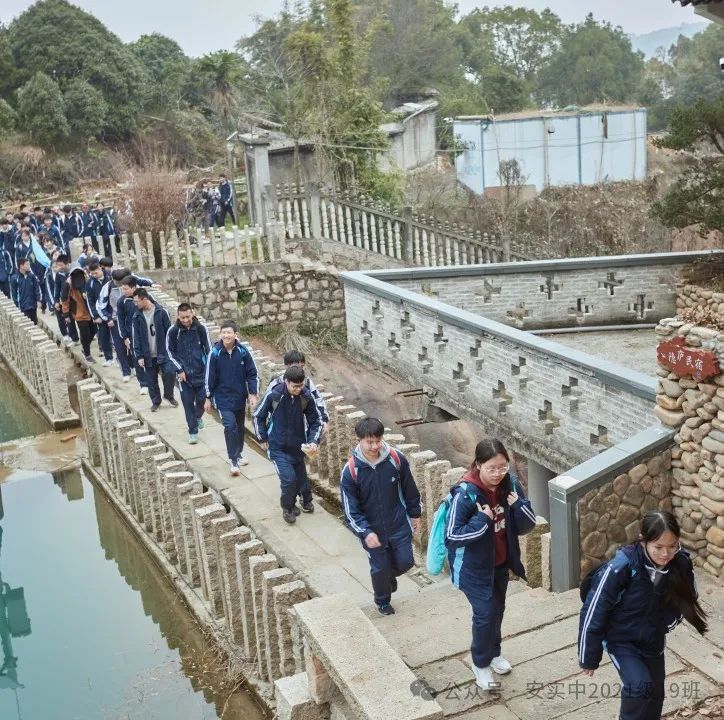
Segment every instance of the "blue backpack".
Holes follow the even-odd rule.
[[[445,539],[449,510],[453,497],[450,491],[435,511],[428,538],[426,564],[427,572],[431,575],[439,575],[443,570],[447,554]],[[477,494],[469,489],[468,483],[463,482],[458,485],[462,491],[467,492],[469,498],[475,503]]]

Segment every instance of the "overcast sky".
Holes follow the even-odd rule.
[[[143,34],[159,32],[176,40],[189,55],[196,56],[219,49],[231,49],[239,38],[255,31],[255,16],[271,17],[282,7],[282,0],[132,0],[75,0],[75,4],[95,15],[125,41],[133,41]],[[488,0],[457,0],[460,11],[465,14],[477,6],[510,4],[527,6],[539,10],[549,7],[567,23],[580,21],[591,11],[597,19],[623,26],[625,32],[639,34],[684,23],[701,21],[691,7],[685,8],[668,0],[529,0],[519,2],[492,2]],[[3,0],[0,4],[0,20],[7,23],[33,3],[27,0]]]

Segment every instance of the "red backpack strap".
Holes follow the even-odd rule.
[[[351,476],[352,480],[356,482],[357,476],[356,464],[355,461],[354,456],[350,456],[347,462],[347,467]]]
[[[398,471],[400,470],[401,464],[400,456],[398,452],[395,448],[391,447],[389,449],[389,456],[393,464]]]

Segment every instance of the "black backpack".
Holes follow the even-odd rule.
[[[582,603],[585,603],[592,586],[594,579],[601,575],[605,569],[612,563],[615,557],[591,569],[582,580],[579,587],[579,594]],[[630,582],[635,572],[628,561],[625,570],[622,571],[626,573],[624,579],[623,592],[627,589]]]

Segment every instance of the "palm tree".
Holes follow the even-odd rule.
[[[231,114],[237,103],[240,93],[239,84],[244,74],[244,61],[238,53],[222,50],[201,57],[196,63],[196,72],[203,77],[204,86],[208,89],[210,106],[219,114],[226,129],[231,131]]]

